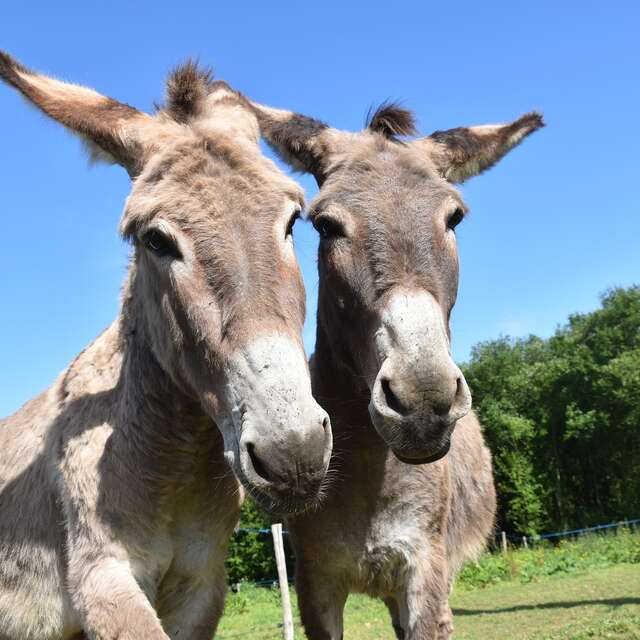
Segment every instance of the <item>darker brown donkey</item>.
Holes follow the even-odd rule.
[[[133,179],[119,229],[135,246],[118,319],[73,361],[50,388],[0,423],[0,639],[5,640],[64,640],[81,633],[95,640],[210,640],[222,611],[226,584],[224,565],[228,540],[238,519],[244,487],[268,507],[287,511],[316,499],[330,458],[331,434],[327,414],[314,402],[301,338],[305,294],[293,249],[292,226],[303,204],[300,188],[260,154],[258,121],[243,98],[190,63],[177,70],[168,81],[166,106],[152,116],[85,88],[37,75],[0,51],[0,77],[47,114],[84,138],[97,153],[123,165]]]
[[[470,410],[471,399],[464,377],[451,358],[449,320],[459,284],[455,229],[468,210],[453,185],[487,169],[543,123],[541,116],[533,112],[510,124],[440,131],[421,139],[403,141],[397,136],[414,134],[412,113],[390,105],[375,112],[364,132],[347,133],[301,115],[254,105],[266,140],[296,169],[313,173],[321,188],[308,214],[319,235],[319,293],[316,350],[311,364],[314,394],[333,417],[335,444],[332,466],[335,480],[320,511],[290,520],[297,559],[296,582],[304,626],[311,640],[340,639],[343,633],[342,614],[347,595],[356,590],[385,599],[398,637],[413,640],[449,637],[453,628],[447,593],[463,561],[479,553],[492,529],[495,503],[490,454],[484,444],[479,422]]]

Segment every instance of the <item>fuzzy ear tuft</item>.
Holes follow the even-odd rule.
[[[388,138],[393,138],[396,136],[406,136],[415,135],[417,131],[414,114],[410,111],[400,107],[397,103],[387,102],[379,106],[373,113],[370,111],[367,116],[366,125],[369,130],[380,133]]]
[[[166,83],[166,102],[165,111],[178,122],[185,122],[192,117],[199,115],[209,94],[215,85],[211,68],[207,67],[200,68],[196,62],[190,59],[171,72]]]

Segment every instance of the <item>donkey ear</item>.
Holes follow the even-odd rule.
[[[460,183],[492,167],[509,151],[521,142],[524,138],[544,125],[542,115],[536,112],[531,112],[509,124],[504,124],[457,128],[444,131],[436,131],[428,137],[413,143],[427,148],[432,160],[443,177],[451,182]]]
[[[281,158],[285,162],[296,170],[313,174],[320,187],[327,176],[332,156],[339,151],[345,134],[330,127],[321,121],[289,111],[271,108],[250,101],[251,106],[257,116],[262,136]]]
[[[29,70],[6,53],[0,50],[0,78],[18,90],[28,100],[49,116],[79,135],[89,145],[93,156],[115,161],[125,167],[130,175],[134,176],[139,172],[143,149],[141,134],[146,125],[152,122],[151,116],[84,87],[56,80]]]

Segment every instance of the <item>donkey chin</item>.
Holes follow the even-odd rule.
[[[299,452],[285,450],[280,451],[274,446],[263,446],[261,450],[255,444],[258,439],[252,426],[245,421],[242,435],[238,438],[236,432],[230,429],[223,429],[224,445],[224,457],[247,493],[266,511],[275,515],[291,515],[317,508],[324,493],[325,477],[328,469],[332,447],[330,426],[327,430],[328,436],[324,443],[313,443],[301,438],[297,439],[300,449],[316,450],[305,459]]]
[[[328,451],[324,455],[326,461],[317,469],[312,471],[298,463],[296,467],[296,477],[280,475],[276,475],[256,456],[254,447],[243,442],[243,438],[238,439],[227,431],[222,433],[225,437],[225,448],[224,457],[243,487],[244,491],[263,509],[273,515],[289,516],[318,508],[324,494],[325,476],[327,472],[331,450],[331,444],[327,445]]]
[[[401,462],[409,464],[425,464],[435,462],[442,458],[450,451],[451,437],[457,421],[430,420],[428,425],[425,419],[409,417],[398,420],[382,415],[370,403],[369,410],[373,425],[377,432]]]
[[[281,516],[286,517],[298,515],[313,511],[319,508],[325,494],[324,481],[319,487],[317,492],[314,497],[307,496],[303,497],[296,496],[290,493],[277,494],[253,487],[249,490],[249,494],[256,503],[265,511],[272,516]]]

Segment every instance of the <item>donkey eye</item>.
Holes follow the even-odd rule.
[[[321,238],[326,240],[345,236],[345,230],[341,223],[335,219],[327,216],[321,216],[314,218],[313,225],[321,237]]]
[[[288,238],[293,236],[293,230],[295,223],[300,217],[300,212],[298,211],[293,214],[290,219],[287,225],[286,229],[285,238]]]
[[[177,247],[172,239],[157,229],[152,229],[143,234],[142,241],[145,247],[159,257],[164,257],[169,256],[178,259],[182,257]]]
[[[464,212],[462,209],[458,208],[448,217],[447,222],[447,228],[453,231],[460,222],[461,222],[464,217]]]

